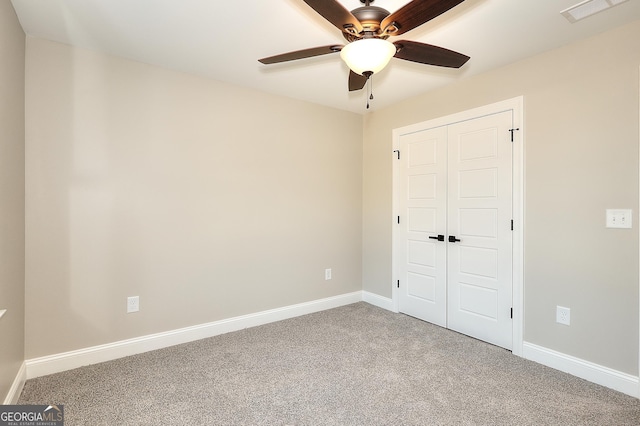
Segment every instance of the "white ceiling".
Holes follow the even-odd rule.
[[[336,54],[268,66],[260,64],[256,59],[296,50],[332,44],[345,44],[340,32],[301,0],[11,0],[21,23],[28,35],[101,51],[150,64],[210,77],[214,79],[294,98],[360,113],[365,113],[365,91],[347,92],[348,69]],[[467,0],[445,14],[399,37],[444,47],[470,56],[471,60],[458,71],[392,59],[387,68],[374,77],[374,99],[371,111],[447,84],[604,31],[640,18],[640,0],[630,0],[571,25],[559,12],[582,0]],[[378,0],[373,4],[393,12],[409,0]],[[349,11],[362,6],[359,0],[339,0]]]

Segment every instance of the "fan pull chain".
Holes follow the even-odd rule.
[[[367,82],[367,96],[366,107],[368,110],[370,106],[369,102],[370,88],[370,79],[368,79]]]

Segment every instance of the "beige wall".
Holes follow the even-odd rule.
[[[590,39],[540,55],[504,68],[471,78],[369,115],[365,119],[364,149],[363,254],[363,289],[391,298],[392,129],[462,111],[524,94],[525,180],[525,341],[536,344],[630,374],[638,375],[638,161],[638,112],[640,51],[640,21]],[[634,230],[605,229],[605,211],[608,207],[634,209]],[[555,324],[555,305],[571,307],[571,327]]]
[[[25,35],[20,26],[10,1],[1,1],[0,6],[0,57],[2,61],[0,67],[0,310],[6,309],[7,313],[0,320],[0,404],[5,399],[24,359],[24,185],[24,160],[25,156],[24,139],[24,77]]]
[[[26,358],[48,355],[361,290],[362,119],[358,115],[222,84],[214,81],[29,37],[26,64],[27,174],[26,251]],[[126,296],[140,295],[140,313],[125,314]],[[332,280],[324,281],[324,268],[332,268]]]

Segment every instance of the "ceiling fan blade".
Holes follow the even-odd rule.
[[[342,49],[343,45],[331,45],[306,49],[286,53],[265,58],[259,59],[259,62],[266,64],[271,64],[295,60],[328,54],[338,52]]]
[[[367,79],[367,77],[354,72],[354,71],[350,70],[349,79],[348,81],[349,91],[353,91],[360,90],[365,86]]]
[[[454,68],[459,68],[468,61],[470,57],[454,51],[440,47],[408,40],[400,40],[393,43],[398,49],[394,57],[405,60],[424,64]]]
[[[392,13],[381,22],[380,28],[383,30],[393,23],[397,30],[390,33],[390,35],[399,35],[411,30],[451,9],[465,0],[414,0]]]
[[[335,0],[303,0],[319,14],[343,32],[354,34],[358,34],[363,29],[359,20],[348,10],[338,2]]]

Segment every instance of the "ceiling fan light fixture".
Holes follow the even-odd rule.
[[[387,40],[376,38],[365,38],[347,44],[341,51],[340,56],[351,70],[356,73],[362,75],[367,72],[375,74],[382,70],[396,53],[396,46]]]

